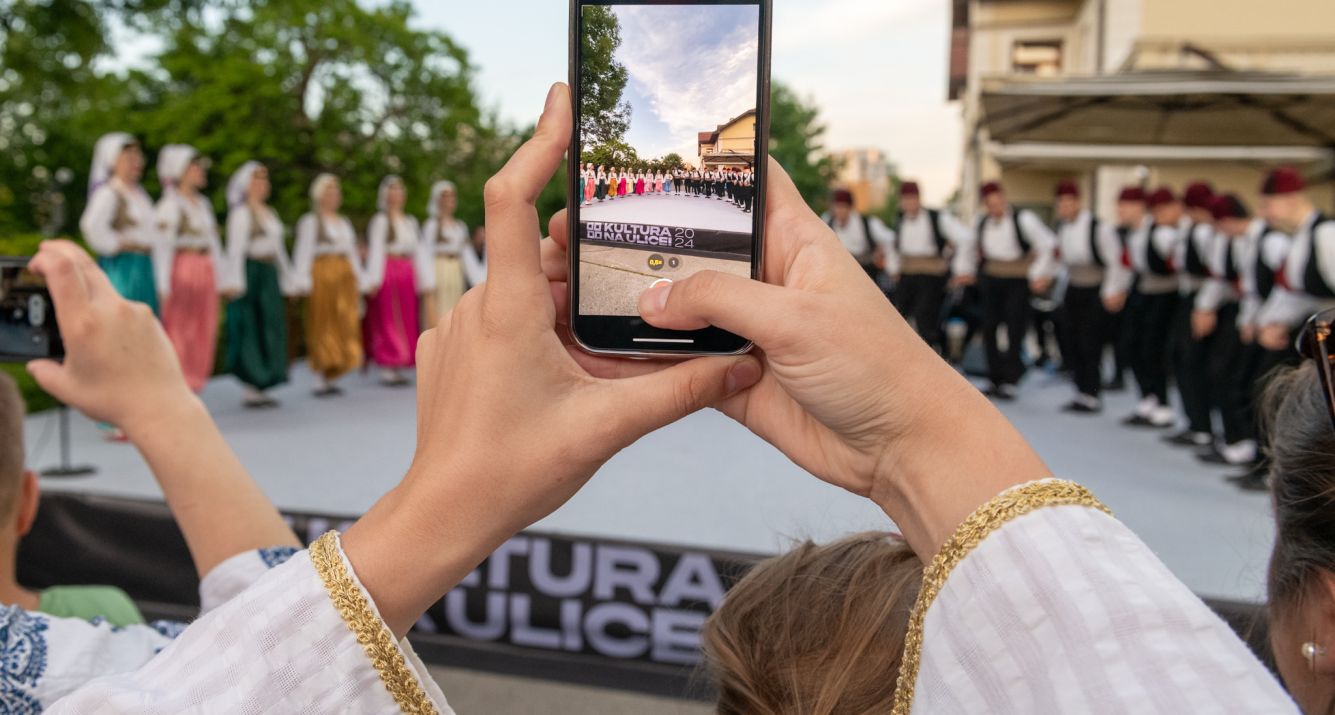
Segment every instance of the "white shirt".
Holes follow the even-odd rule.
[[[230,281],[223,255],[217,222],[211,205],[208,200],[197,195],[189,198],[177,192],[168,192],[158,203],[155,210],[155,219],[160,239],[153,253],[153,257],[158,294],[164,297],[170,295],[175,253],[179,250],[206,251],[213,263],[216,285],[221,288]]]
[[[312,287],[311,271],[316,257],[326,255],[344,255],[351,265],[361,291],[366,293],[369,289],[363,268],[357,254],[356,237],[355,231],[350,221],[342,216],[324,222],[325,240],[318,240],[319,221],[314,213],[307,213],[301,217],[297,225],[297,236],[293,254],[293,269],[295,285],[301,293],[309,293]]]
[[[128,248],[150,251],[156,248],[160,240],[156,227],[154,204],[142,186],[125,187],[118,179],[113,179],[94,190],[80,220],[80,228],[86,242],[100,256],[113,256]],[[114,226],[118,205],[123,202],[124,216],[129,225],[118,227]]]
[[[884,245],[886,258],[885,273],[898,276],[902,269],[902,257],[938,256],[938,249],[928,209],[921,209],[916,216],[903,215],[898,224],[898,232],[890,230],[890,242]],[[974,240],[973,232],[948,211],[939,211],[937,223],[941,233],[953,250],[952,267],[956,275],[973,273],[973,268],[968,259],[968,251]]]
[[[1103,221],[1098,223],[1093,243],[1091,243],[1091,224],[1095,219],[1088,210],[1082,210],[1074,221],[1059,223],[1057,230],[1060,252],[1060,259],[1063,265],[1073,267],[1099,267],[1105,272],[1100,294],[1106,297],[1124,292],[1129,282],[1128,270],[1123,266],[1121,245],[1116,228]]]
[[[1034,280],[1054,277],[1057,267],[1055,252],[1057,237],[1032,211],[1020,210],[1015,215],[1009,210],[1000,220],[989,215],[983,220],[981,233],[977,245],[982,254],[971,256],[971,263],[976,266],[980,257],[1000,261],[1016,261],[1027,258],[1015,233],[1015,220],[1012,216],[1017,216],[1020,229],[1029,244],[1034,260],[1029,272],[1029,279]]]
[[[871,254],[874,245],[885,248],[893,245],[894,233],[877,217],[868,217],[866,222],[872,235],[868,238],[862,215],[852,210],[847,222],[839,226],[830,213],[822,217],[831,227],[840,241],[850,253],[859,258]]]
[[[422,239],[419,226],[415,217],[404,215],[392,220],[386,213],[377,213],[372,219],[368,227],[368,252],[365,270],[367,285],[374,290],[383,283],[386,260],[390,257],[409,258],[414,263],[415,286],[418,293],[430,292],[435,286],[435,277],[430,244]],[[389,242],[391,220],[394,228],[394,240]]]
[[[1179,270],[1180,291],[1184,296],[1201,288],[1201,278],[1190,274],[1188,270],[1188,247],[1194,245],[1197,254],[1208,267],[1209,263],[1209,255],[1212,249],[1216,232],[1212,225],[1205,223],[1193,223],[1189,217],[1183,219],[1181,226],[1182,235],[1187,236],[1187,240],[1179,240],[1174,258],[1174,264]]]
[[[1172,265],[1176,258],[1181,236],[1180,228],[1169,226],[1157,226],[1151,225],[1132,234],[1129,243],[1132,266],[1136,273],[1142,275],[1156,274],[1150,269],[1149,253],[1152,249],[1166,264]]]
[[[424,240],[429,244],[431,254],[458,257],[462,251],[469,238],[467,226],[460,220],[456,218],[446,222],[442,225],[440,219],[434,217],[428,219],[423,230]]]
[[[471,288],[486,282],[488,273],[487,262],[485,254],[479,254],[470,242],[465,244],[461,256],[462,263],[467,286]]]
[[[226,220],[227,253],[229,281],[227,287],[243,293],[247,290],[245,264],[247,259],[273,262],[278,272],[280,289],[286,294],[294,293],[292,269],[287,253],[283,225],[271,208],[265,207],[256,227],[256,216],[247,203],[231,209]]]
[[[1316,297],[1309,292],[1306,280],[1309,261],[1315,256],[1320,256],[1317,265],[1322,280],[1329,286],[1335,286],[1335,222],[1327,221],[1316,225],[1321,213],[1314,211],[1294,234],[1284,264],[1284,275],[1288,286],[1278,286],[1262,307],[1258,319],[1262,325],[1286,325],[1292,327],[1300,325],[1314,313],[1335,306],[1335,301]]]
[[[1240,258],[1246,262],[1242,267],[1243,285],[1243,295],[1239,319],[1239,326],[1264,326],[1262,311],[1268,301],[1284,288],[1276,285],[1272,288],[1271,295],[1263,298],[1260,294],[1257,273],[1258,263],[1263,263],[1271,271],[1276,273],[1283,268],[1292,244],[1292,236],[1269,227],[1259,219],[1254,222],[1250,232],[1252,237],[1247,247],[1247,255]]]

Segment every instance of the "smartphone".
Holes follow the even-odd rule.
[[[31,257],[0,257],[0,362],[25,362],[45,358],[60,359],[64,357],[64,348],[57,322],[53,303],[44,279],[26,269]]]
[[[570,0],[570,80],[576,117],[569,152],[570,330],[575,343],[590,353],[645,357],[739,354],[752,348],[747,339],[716,328],[685,332],[656,329],[638,316],[639,297],[657,282],[681,280],[706,269],[759,280],[763,257],[763,223],[769,127],[771,0]]]

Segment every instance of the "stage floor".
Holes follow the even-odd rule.
[[[591,204],[580,208],[580,221],[622,222],[684,227],[742,233],[750,233],[753,227],[752,215],[737,208],[732,202],[720,199],[672,194],[625,197]]]
[[[777,552],[798,538],[828,539],[854,531],[892,527],[880,512],[865,501],[812,479],[776,451],[718,413],[705,412],[655,433],[614,458],[583,492],[535,528],[562,534],[759,553]],[[1267,496],[1241,493],[1222,480],[1227,472],[1197,464],[1190,454],[1159,444],[1160,433],[1127,430],[1116,423],[1133,406],[1130,394],[1112,397],[1105,416],[1082,420],[1060,414],[1057,408],[1072,395],[1065,382],[1039,373],[1024,383],[1021,400],[1004,411],[1030,439],[1057,475],[1083,482],[1150,545],[1178,576],[1200,596],[1259,602],[1264,595],[1264,571],[1273,537]],[[203,395],[229,442],[271,498],[283,509],[353,515],[362,513],[404,474],[415,442],[413,390],[381,388],[371,375],[352,374],[344,382],[347,396],[327,402],[310,397],[313,379],[303,363],[293,367],[293,383],[273,393],[284,405],[278,410],[250,411],[240,407],[241,389],[233,378],[216,378]],[[141,458],[131,446],[104,442],[91,421],[72,415],[73,461],[98,466],[95,477],[43,480],[43,489],[159,499],[161,495]],[[58,461],[57,418],[53,411],[28,418],[28,465],[43,469]]]

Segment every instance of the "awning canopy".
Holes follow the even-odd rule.
[[[1002,166],[1015,167],[1029,166],[1091,169],[1106,165],[1194,165],[1203,163],[1254,164],[1326,165],[1335,160],[1335,149],[1304,146],[1297,147],[1136,145],[1108,144],[1080,144],[1029,142],[1017,142],[1009,144],[991,144],[990,153]]]
[[[1085,78],[993,78],[982,81],[983,127],[989,130],[992,140],[1002,143],[1059,143],[1063,144],[1201,147],[1308,147],[1335,148],[1335,78],[1227,71],[1203,72],[1136,72]]]

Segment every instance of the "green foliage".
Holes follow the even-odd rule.
[[[628,79],[628,72],[623,64],[616,61],[615,53],[622,43],[619,21],[610,7],[587,6],[582,9],[582,66],[580,76],[581,93],[580,122],[581,142],[590,146],[613,145],[621,141],[629,127],[631,105],[622,98]]]
[[[890,176],[890,189],[885,203],[874,215],[879,218],[888,226],[894,226],[898,220],[900,210],[899,203],[899,191],[902,181],[898,176]]]
[[[838,167],[834,159],[825,153],[822,141],[826,128],[820,121],[818,107],[800,97],[788,87],[776,82],[772,87],[770,151],[771,155],[788,172],[807,203],[817,212],[822,212],[828,207],[830,187],[834,181]]]

